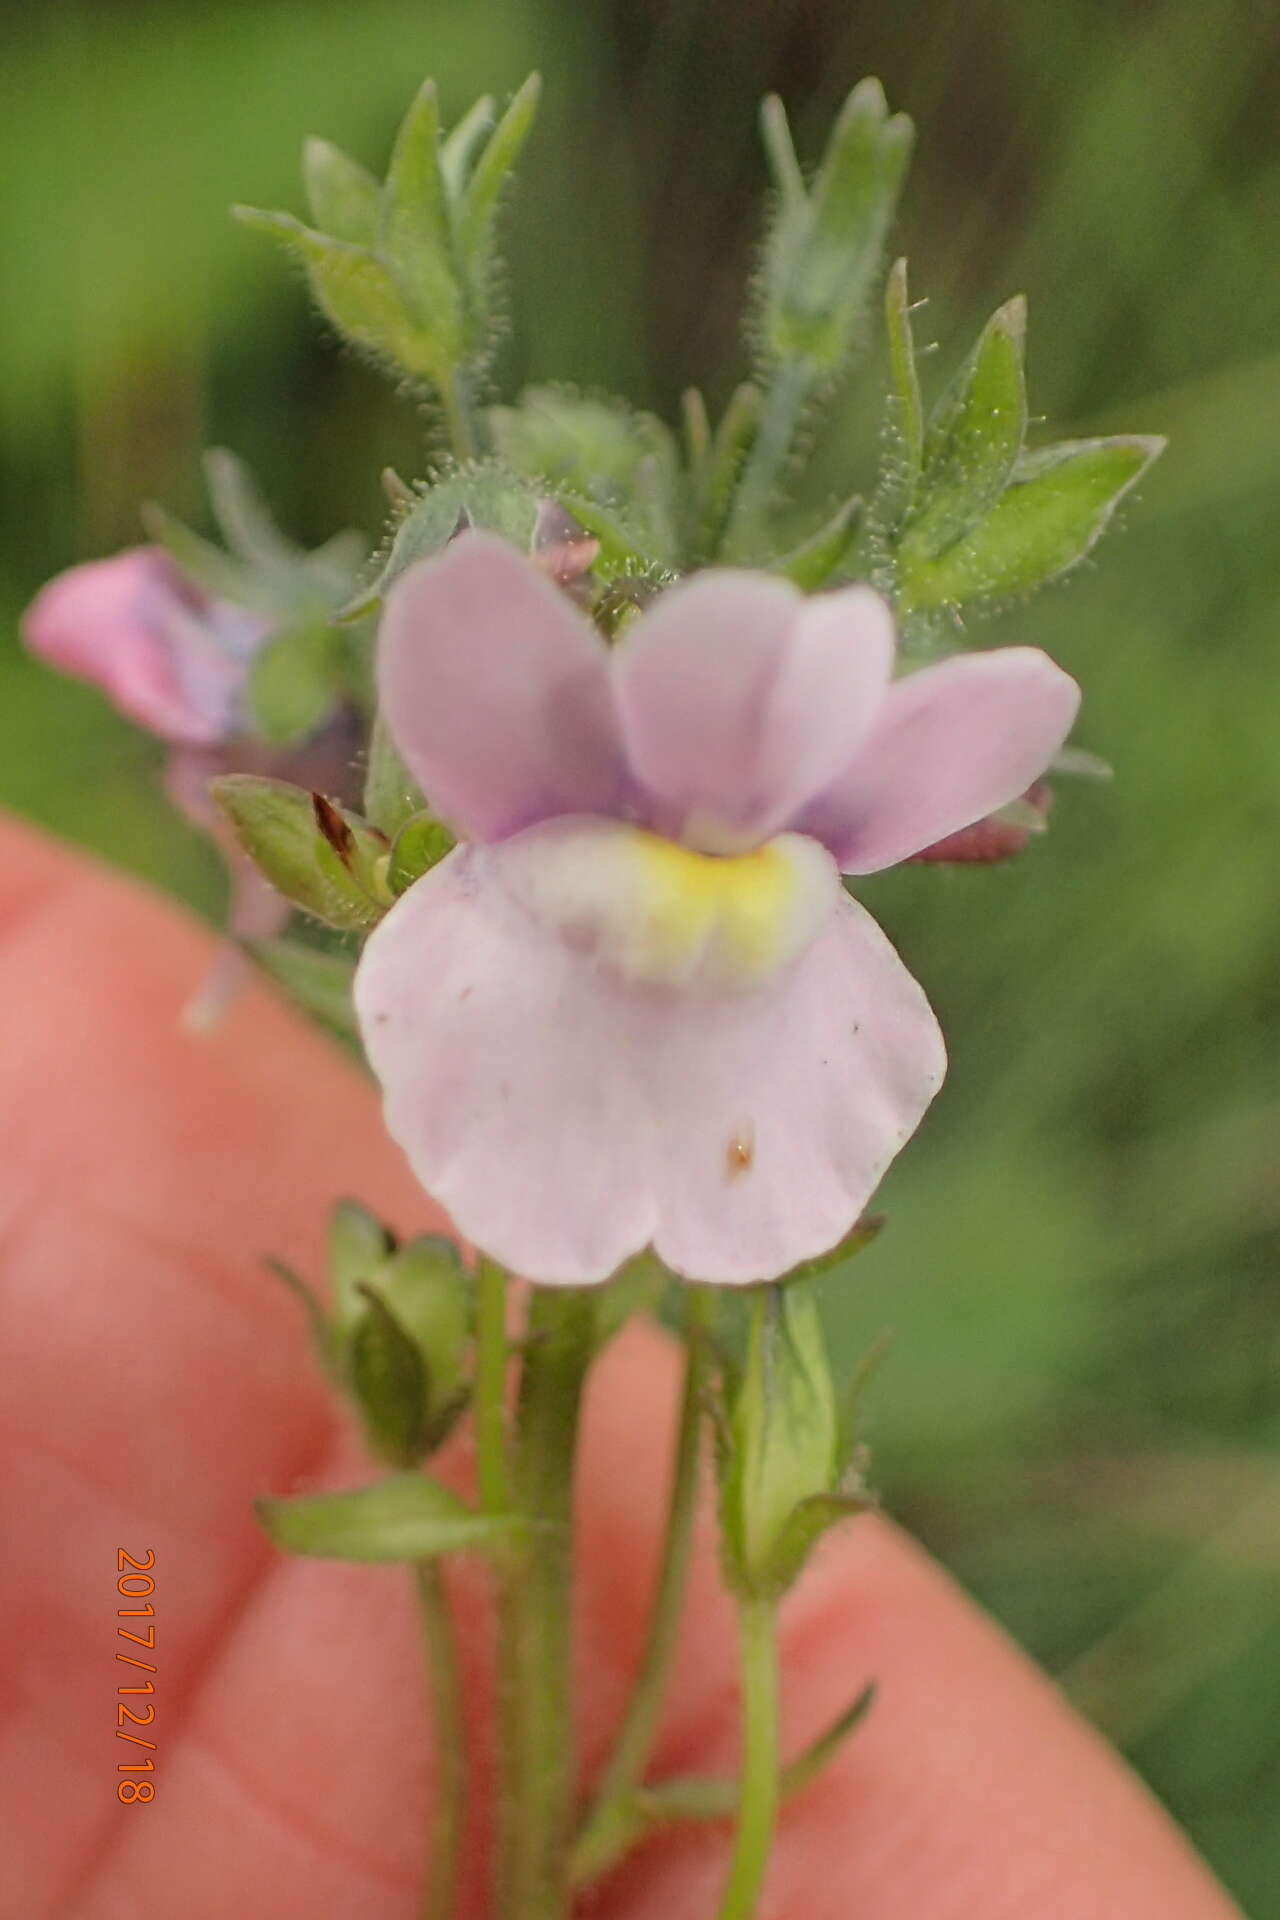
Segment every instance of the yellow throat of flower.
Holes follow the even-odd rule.
[[[811,943],[830,911],[839,891],[839,877],[827,851],[807,837],[787,833],[752,851],[728,857],[701,853],[624,822],[563,821],[531,832],[499,850],[508,887],[547,929],[592,954],[632,983],[658,986],[748,990],[765,984]]]

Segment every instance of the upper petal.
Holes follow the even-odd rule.
[[[442,555],[412,566],[390,590],[379,643],[379,680],[383,712],[406,762],[440,815],[472,839],[494,840],[546,818],[569,812],[610,812],[618,802],[625,776],[609,690],[607,649],[593,627],[548,578],[500,537],[470,530],[454,539]]]
[[[651,796],[650,816],[659,830],[714,852],[733,852],[767,839],[783,827],[846,766],[872,723],[891,671],[894,633],[888,608],[869,588],[854,588],[806,601],[786,582],[747,572],[712,571],[671,590],[626,635],[614,652],[615,685],[630,769]]]
[[[161,549],[138,547],[108,559],[71,568],[46,584],[26,613],[22,634],[28,647],[52,665],[97,684],[119,709],[160,737],[176,744],[202,746],[214,745],[235,730],[248,656],[263,631],[261,621],[240,609],[207,600],[185,579]]]
[[[1043,771],[1071,728],[1081,699],[1078,685],[1040,650],[1012,648],[952,658],[912,674],[890,686],[868,738],[845,772],[808,808],[798,826],[825,841],[845,873],[865,873],[891,866],[1021,796]]]
[[[913,1131],[942,1079],[945,1060],[941,1037],[923,994],[865,911],[843,898],[814,942],[792,967],[758,992],[714,995],[635,987],[541,927],[501,882],[492,850],[464,847],[412,887],[370,937],[356,977],[356,1004],[368,1054],[385,1091],[387,1123],[423,1184],[449,1211],[463,1234],[514,1270],[542,1283],[598,1282],[650,1242],[672,1268],[692,1278],[736,1284],[773,1278],[834,1245],[851,1227],[891,1159]]]

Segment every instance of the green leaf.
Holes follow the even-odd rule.
[[[425,806],[424,797],[402,759],[384,718],[379,714],[375,720],[369,748],[363,802],[366,817],[393,842],[392,861],[388,876],[393,891],[400,891],[391,877],[395,870],[394,840],[410,821],[422,814]]]
[[[460,253],[474,285],[480,287],[487,275],[492,249],[494,222],[500,194],[513,169],[536,116],[541,90],[540,75],[532,73],[513,97],[479,157],[462,200],[457,229]]]
[[[298,1007],[343,1039],[359,1038],[352,997],[354,961],[345,955],[326,952],[298,941],[283,939],[248,942],[248,949],[261,967]]]
[[[210,792],[231,823],[239,844],[273,885],[298,906],[327,923],[344,930],[370,930],[380,919],[386,907],[372,896],[365,881],[384,843],[353,817],[304,789],[279,780],[247,774],[228,774],[211,782]],[[332,843],[334,832],[348,836],[343,854]],[[328,836],[319,823],[323,817],[331,825]]]
[[[485,95],[476,101],[444,141],[440,153],[440,171],[451,206],[455,206],[463,195],[476,149],[494,127],[495,104],[491,95]]]
[[[933,558],[979,520],[1007,485],[1023,448],[1027,414],[1023,362],[1026,313],[1024,300],[1018,296],[997,311],[985,328],[963,369],[932,415],[924,445],[924,465],[914,509],[900,544],[905,565],[918,557]]]
[[[836,376],[860,339],[865,309],[880,268],[888,229],[896,207],[913,141],[912,123],[903,115],[889,116],[881,83],[868,78],[851,92],[838,118],[811,192],[806,193],[779,102],[770,105],[764,124],[771,164],[782,189],[766,239],[757,331],[764,356],[774,365],[804,370],[811,388]]]
[[[250,569],[190,529],[156,502],[147,502],[141,510],[141,519],[149,537],[163,547],[180,569],[198,586],[215,598],[225,599],[268,616],[277,616],[286,609],[278,584],[262,582]]]
[[[286,1499],[262,1499],[256,1504],[257,1517],[271,1540],[284,1550],[298,1554],[360,1562],[391,1563],[426,1559],[469,1548],[488,1548],[519,1530],[522,1523],[515,1515],[478,1514],[445,1487],[419,1473],[402,1473],[354,1491]]]
[[[425,82],[400,125],[383,194],[380,233],[382,251],[411,302],[418,320],[436,341],[437,367],[442,373],[455,365],[462,352],[463,314],[462,301],[450,258],[450,220],[439,155],[440,123],[438,101],[434,82]]]
[[[331,236],[370,249],[377,239],[381,188],[374,175],[327,140],[310,137],[303,146],[303,180],[315,228]]]
[[[815,591],[827,583],[851,551],[857,533],[862,510],[862,501],[856,496],[839,507],[835,514],[803,542],[772,563],[771,569],[787,578],[807,592]]]
[[[362,1310],[359,1288],[377,1277],[396,1249],[394,1237],[382,1222],[358,1201],[344,1199],[335,1204],[331,1215],[328,1239],[328,1261],[337,1317],[343,1329],[349,1331],[355,1324]]]
[[[331,321],[354,344],[398,363],[406,372],[436,380],[448,372],[449,359],[435,330],[410,316],[402,288],[389,268],[368,249],[317,232],[287,213],[237,207],[233,214],[243,224],[276,240],[305,265],[315,299]]]
[[[364,1310],[351,1332],[346,1349],[346,1363],[352,1392],[360,1409],[368,1441],[375,1454],[394,1465],[411,1466],[422,1457],[426,1424],[428,1388],[427,1371],[421,1352],[377,1288],[366,1281],[358,1281],[355,1286],[364,1303]]]
[[[889,273],[886,289],[886,324],[890,360],[891,386],[888,423],[891,446],[887,492],[892,496],[881,511],[893,521],[909,506],[922,470],[924,442],[923,408],[913,336],[905,259],[899,259]]]
[[[797,157],[784,104],[780,96],[772,93],[762,101],[760,112],[761,133],[769,167],[775,186],[785,202],[797,207],[807,199],[807,192],[803,173]]]
[[[255,734],[274,746],[295,743],[313,734],[332,716],[341,698],[343,655],[338,634],[328,625],[309,624],[277,633],[256,653],[250,666],[246,691],[247,707]]]
[[[304,557],[300,549],[282,535],[249,467],[227,448],[211,448],[205,452],[202,465],[213,512],[229,550],[249,567],[267,571],[288,572],[300,566]]]
[[[399,895],[453,850],[456,843],[454,836],[445,825],[428,812],[422,812],[411,817],[398,832],[393,843],[387,878],[392,892]]]
[[[1103,533],[1119,503],[1163,449],[1164,441],[1155,437],[1129,436],[1063,443],[1023,458],[1015,471],[1014,480],[982,522],[933,561],[916,560],[901,569],[900,608],[907,613],[1022,595],[1063,573],[1083,559]]]

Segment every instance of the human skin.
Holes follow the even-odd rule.
[[[0,1912],[32,1920],[411,1920],[419,1880],[433,1766],[409,1583],[402,1570],[278,1558],[252,1523],[254,1495],[355,1482],[370,1470],[312,1370],[296,1306],[262,1269],[266,1251],[317,1273],[325,1214],[336,1195],[354,1194],[408,1231],[432,1224],[431,1209],[381,1132],[373,1087],[267,993],[250,992],[212,1037],[184,1032],[179,1014],[208,961],[208,938],[173,908],[19,826],[0,823],[0,1527],[10,1596],[0,1748]],[[787,1747],[793,1751],[874,1676],[880,1698],[840,1758],[786,1810],[760,1914],[767,1920],[1223,1920],[1236,1911],[1139,1784],[925,1554],[884,1521],[858,1520],[829,1542],[783,1612]],[[587,1771],[599,1764],[640,1646],[661,1521],[677,1379],[676,1356],[657,1333],[625,1335],[602,1359],[590,1398],[579,1485],[578,1732]],[[732,1630],[704,1513],[686,1628],[653,1774],[732,1767],[735,1700]],[[141,1751],[115,1740],[117,1688],[138,1674],[117,1660],[117,1548],[155,1562],[157,1796],[150,1806],[117,1802],[118,1762]],[[729,1833],[717,1826],[652,1842],[583,1907],[601,1920],[708,1920],[728,1853]],[[466,1566],[454,1578],[479,1791],[470,1831],[463,1915],[485,1915],[486,1785],[493,1775],[483,1572]],[[462,1486],[470,1473],[464,1436],[441,1470]]]

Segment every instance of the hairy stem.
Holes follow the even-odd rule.
[[[423,1920],[452,1920],[456,1903],[465,1817],[466,1767],[462,1686],[455,1638],[441,1570],[435,1561],[416,1562],[413,1572],[423,1634],[434,1717],[435,1777],[429,1858],[421,1912]]]
[[[779,1684],[775,1602],[750,1595],[739,1600],[739,1627],[742,1701],[742,1759],[738,1822],[734,1850],[717,1920],[752,1920],[762,1885],[773,1835],[780,1794],[779,1763]]]
[[[674,1459],[663,1553],[644,1652],[624,1716],[581,1826],[574,1854],[574,1877],[580,1884],[600,1875],[619,1855],[619,1843],[632,1825],[631,1802],[651,1756],[676,1642],[691,1550],[698,1480],[702,1403],[707,1371],[706,1343],[703,1336],[709,1309],[704,1290],[686,1288],[686,1370]]]
[[[504,1736],[512,1741],[515,1821],[505,1912],[524,1920],[566,1920],[571,1900],[569,1865],[576,1777],[571,1690],[571,1578],[574,1457],[583,1386],[594,1348],[595,1302],[591,1294],[558,1288],[533,1292],[517,1420],[515,1487],[517,1505],[529,1522],[525,1543],[513,1557],[505,1613],[509,1643],[510,1717]]]

